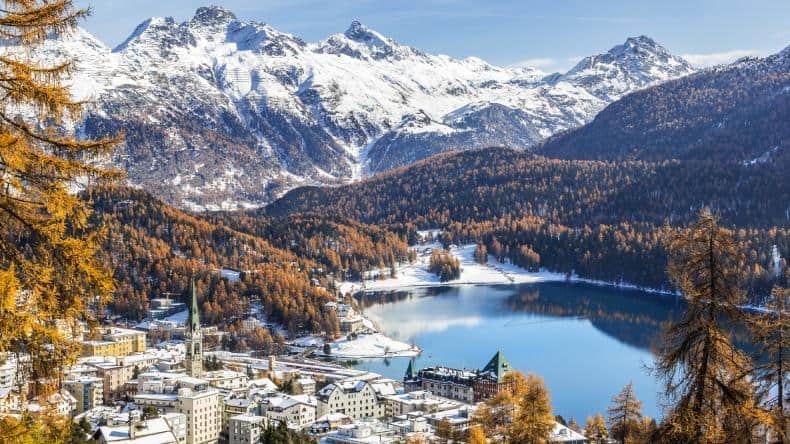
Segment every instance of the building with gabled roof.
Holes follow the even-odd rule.
[[[407,392],[419,390],[427,391],[437,396],[457,400],[468,403],[478,402],[486,400],[507,388],[504,376],[513,369],[502,352],[498,350],[495,354],[481,370],[458,369],[441,366],[428,367],[415,372],[414,363],[410,362],[404,377],[404,386]]]
[[[317,393],[318,403],[317,416],[323,416],[330,413],[342,413],[354,419],[367,418],[381,418],[384,414],[384,404],[380,402],[378,394],[374,385],[367,381],[349,379],[335,382],[324,387]]]

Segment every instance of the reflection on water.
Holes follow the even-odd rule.
[[[358,296],[363,311],[387,333],[401,340],[417,344],[424,350],[416,364],[421,367],[438,364],[457,367],[480,368],[500,348],[516,368],[544,376],[551,392],[556,413],[583,420],[588,415],[604,411],[611,398],[626,383],[633,381],[637,394],[645,403],[645,414],[660,416],[658,396],[659,385],[646,370],[654,362],[650,349],[657,344],[663,324],[679,316],[682,310],[682,302],[677,298],[635,291],[623,291],[602,287],[568,283],[543,283],[518,285],[443,287],[394,292],[370,293]],[[381,360],[364,361],[357,366],[400,379],[407,365],[407,359],[394,359],[385,363]]]

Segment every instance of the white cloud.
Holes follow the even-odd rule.
[[[730,51],[702,54],[682,54],[681,56],[694,66],[705,67],[723,64],[730,63],[742,57],[759,55],[759,51],[750,49],[735,49]]]

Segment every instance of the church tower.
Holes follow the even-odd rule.
[[[201,377],[203,369],[203,338],[200,326],[198,306],[194,277],[193,275],[191,285],[191,305],[189,311],[187,323],[184,334],[184,340],[186,351],[184,364],[188,375],[197,378]]]

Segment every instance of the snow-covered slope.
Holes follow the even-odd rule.
[[[608,103],[629,92],[692,72],[691,66],[646,37],[632,38],[605,54],[585,59],[568,73],[548,75],[532,68],[497,68],[477,58],[455,59],[441,55],[431,55],[398,43],[355,21],[345,32],[312,44],[265,24],[240,20],[222,7],[204,7],[185,23],[177,23],[171,18],[152,18],[139,25],[124,43],[111,50],[83,30],[51,40],[40,56],[45,60],[76,59],[78,68],[72,83],[75,97],[93,100],[79,131],[89,136],[124,130],[127,140],[110,161],[128,170],[128,180],[175,204],[198,209],[233,208],[264,203],[295,185],[336,183],[412,162],[441,151],[496,145],[527,147],[556,132],[586,123]]]

